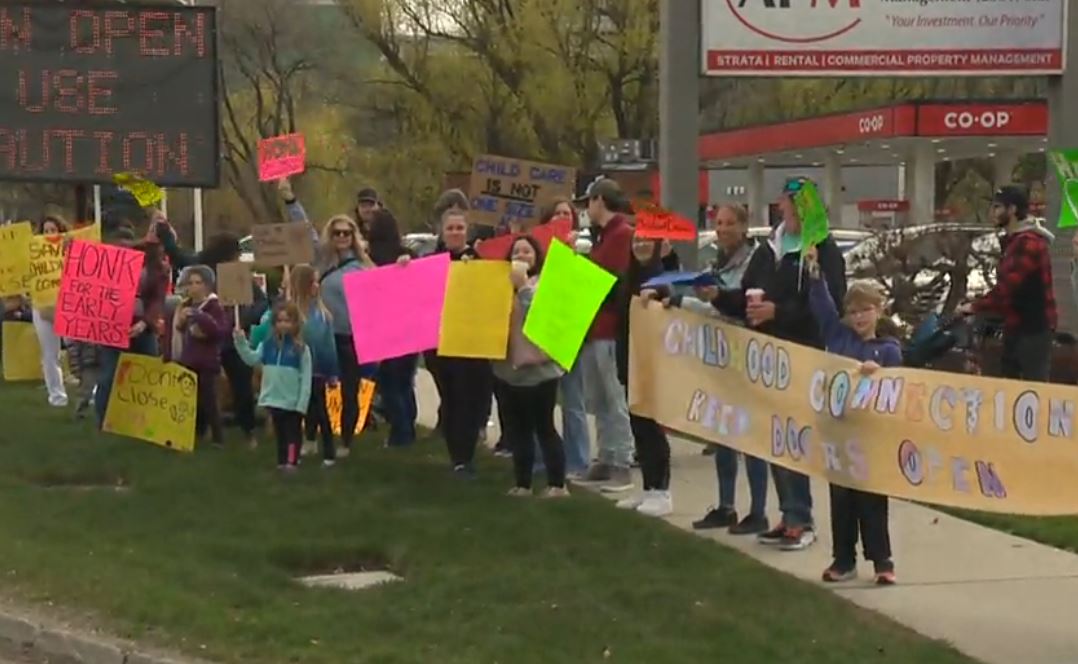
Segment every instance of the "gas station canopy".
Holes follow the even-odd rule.
[[[700,136],[698,144],[699,157],[704,168],[736,168],[761,163],[769,167],[791,167],[819,165],[837,157],[841,165],[895,165],[907,162],[930,145],[937,161],[984,157],[995,157],[997,153],[1025,154],[1044,150],[1048,128],[1048,105],[1044,100],[957,101],[920,101],[862,111],[829,115],[782,123],[754,126]]]

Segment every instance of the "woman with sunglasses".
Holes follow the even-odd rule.
[[[319,236],[315,232],[316,258],[315,266],[319,273],[320,290],[323,302],[331,315],[339,362],[342,403],[341,428],[342,449],[337,452],[337,457],[343,459],[349,455],[359,417],[358,395],[362,377],[374,375],[376,367],[360,367],[356,354],[343,280],[346,274],[373,267],[356,221],[346,215],[336,215],[328,220]],[[293,222],[309,223],[306,212],[294,195],[287,178],[278,182],[278,188]]]

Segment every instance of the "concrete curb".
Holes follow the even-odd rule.
[[[9,655],[23,661],[53,664],[210,664],[204,661],[149,653],[138,649],[135,644],[89,635],[54,625],[49,625],[14,614],[6,608],[0,610],[0,656]]]

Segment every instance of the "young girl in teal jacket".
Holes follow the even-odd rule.
[[[234,335],[236,349],[243,361],[253,367],[262,366],[262,383],[258,404],[270,413],[277,439],[277,454],[278,468],[285,471],[293,471],[298,467],[303,437],[303,420],[310,401],[313,370],[312,354],[303,340],[303,324],[299,310],[293,302],[283,302],[273,308],[273,333],[260,343],[256,349],[252,349],[241,329],[235,330]]]

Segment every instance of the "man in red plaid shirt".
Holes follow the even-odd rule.
[[[1029,205],[1026,190],[1017,186],[1008,186],[995,191],[990,214],[997,226],[1006,232],[1001,239],[1002,256],[997,271],[997,285],[981,298],[958,309],[963,314],[992,314],[1004,317],[1002,366],[1003,377],[1043,382],[1049,381],[1051,348],[1057,321],[1057,310],[1054,296],[1050,250],[1053,235],[1028,217]]]

